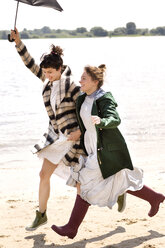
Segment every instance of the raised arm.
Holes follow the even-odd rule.
[[[26,47],[23,43],[20,38],[19,33],[17,29],[13,30],[11,30],[10,38],[13,39],[14,39],[16,46],[17,51],[21,58],[27,68],[31,70],[32,73],[36,76],[42,81],[43,81],[44,83],[45,79],[44,73],[43,73],[41,68],[36,64],[35,65],[35,61],[28,52]]]

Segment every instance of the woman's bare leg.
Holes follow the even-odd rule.
[[[46,159],[44,159],[41,171],[40,172],[40,176],[39,193],[39,212],[43,213],[47,208],[47,203],[49,198],[50,192],[50,178],[54,171],[58,165],[56,165],[52,163]]]
[[[77,190],[77,195],[80,195],[80,183],[78,183],[76,184]]]
[[[33,231],[35,230],[42,225],[46,224],[47,222],[47,217],[46,212],[47,206],[47,202],[49,198],[50,190],[50,178],[52,174],[57,166],[58,165],[55,165],[46,159],[44,159],[41,171],[40,172],[40,176],[39,195],[39,210],[40,211],[36,210],[36,215],[34,220],[31,225],[27,226],[25,229],[28,231]]]

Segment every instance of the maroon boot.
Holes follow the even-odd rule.
[[[69,221],[66,225],[58,227],[59,226],[54,225],[53,224],[51,228],[56,232],[56,233],[62,236],[66,236],[71,239],[73,239],[76,235],[78,231],[78,229],[84,218],[87,212],[88,208],[91,205],[85,201],[78,195],[77,195],[74,207],[73,208]]]
[[[158,193],[154,191],[148,187],[144,185],[142,189],[137,191],[132,191],[128,190],[127,193],[128,193],[135,196],[140,198],[149,202],[151,206],[151,208],[148,214],[151,218],[152,217],[157,214],[157,211],[158,213],[160,203],[161,203],[165,200],[165,196],[162,194]]]

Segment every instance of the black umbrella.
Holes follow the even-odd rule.
[[[14,0],[17,1],[17,5],[15,18],[14,29],[15,31],[17,16],[19,4],[19,2],[21,2],[29,5],[36,6],[49,7],[59,11],[62,11],[63,10],[56,0]],[[11,42],[15,41],[12,39],[11,41],[10,36],[9,34],[8,36],[8,40]]]

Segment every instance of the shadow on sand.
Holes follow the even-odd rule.
[[[34,239],[34,244],[32,248],[77,248],[85,248],[86,244],[89,243],[90,243],[105,239],[106,238],[118,233],[122,233],[126,231],[125,230],[123,227],[117,227],[116,229],[112,231],[98,237],[96,237],[89,239],[85,239],[75,242],[71,243],[73,244],[60,245],[52,243],[53,244],[47,245],[45,243],[46,241],[44,239],[46,235],[46,234],[33,235],[25,237],[25,239]]]
[[[109,237],[113,236],[114,234],[121,233],[125,232],[125,228],[124,228],[120,226],[114,230],[98,237],[91,238],[89,239],[85,239],[75,242],[74,242],[71,244],[59,245],[54,243],[47,245],[45,244],[46,242],[45,238],[46,234],[43,234],[33,235],[25,237],[26,240],[33,239],[34,241],[34,243],[32,248],[85,248],[87,243],[90,243],[99,241]],[[138,246],[144,242],[156,238],[164,237],[165,235],[159,233],[155,231],[149,230],[150,234],[147,236],[141,236],[133,239],[129,239],[121,242],[117,244],[112,244],[107,246],[101,247],[99,248],[133,248]]]
[[[122,248],[120,247],[125,248],[133,248],[137,247],[142,244],[142,243],[152,239],[163,237],[165,236],[165,235],[164,235],[152,230],[149,230],[149,233],[151,233],[147,236],[142,236],[131,239],[125,240],[126,241],[122,241],[119,243],[110,245],[102,247],[99,248]]]

